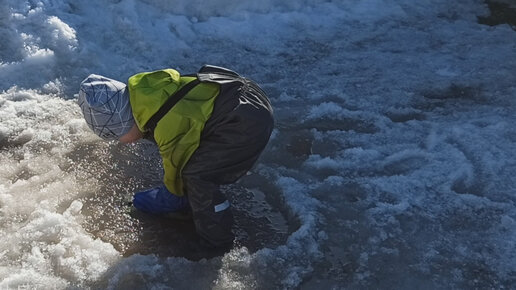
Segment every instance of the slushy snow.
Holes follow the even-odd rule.
[[[64,288],[247,289],[438,289],[513,288],[516,284],[516,82],[516,32],[508,25],[488,26],[477,23],[477,17],[490,15],[486,4],[479,0],[373,0],[325,1],[321,0],[213,1],[116,0],[104,1],[41,0],[37,1],[0,0],[0,248],[0,289],[35,288]],[[122,212],[116,222],[98,218],[106,208],[117,212],[117,195],[129,199],[133,189],[150,184],[144,173],[135,177],[126,172],[146,172],[142,143],[127,147],[99,140],[86,126],[75,100],[79,82],[92,72],[123,81],[135,73],[170,67],[190,74],[206,63],[228,67],[259,82],[272,98],[277,123],[270,143],[244,184],[263,192],[267,201],[276,200],[294,229],[283,244],[254,251],[239,245],[223,256],[194,262],[181,257],[164,257],[157,254],[124,256],[125,239],[112,244],[105,236],[115,237],[134,230]],[[103,206],[94,207],[99,196]]]

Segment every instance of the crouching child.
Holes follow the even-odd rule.
[[[274,124],[270,102],[263,90],[254,82],[228,69],[208,65],[201,68],[197,74],[181,75],[178,71],[171,69],[140,73],[129,78],[127,84],[98,75],[90,75],[81,83],[78,101],[88,126],[100,137],[107,140],[117,140],[123,143],[131,143],[143,138],[151,140],[158,146],[164,169],[163,185],[137,193],[133,197],[134,208],[151,214],[164,215],[186,210],[191,210],[198,235],[213,247],[225,246],[232,243],[234,236],[232,232],[233,218],[229,202],[220,189],[220,185],[234,183],[252,167],[267,144]]]

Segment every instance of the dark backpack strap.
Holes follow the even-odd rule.
[[[201,82],[196,78],[185,85],[180,89],[170,96],[167,100],[149,120],[145,125],[145,131],[153,134],[154,129],[156,128],[157,124],[173,107],[176,104],[197,85]]]
[[[176,104],[197,85],[202,82],[206,82],[217,83],[221,85],[226,84],[243,83],[243,78],[233,71],[225,68],[210,65],[206,65],[201,68],[197,74],[181,75],[186,76],[196,77],[196,78],[171,95],[166,101],[149,120],[144,127],[145,131],[144,134],[145,138],[153,137],[153,133],[158,123],[174,106]]]

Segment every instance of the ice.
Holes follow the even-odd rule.
[[[516,283],[516,207],[516,141],[515,30],[498,18],[513,13],[512,1],[446,0],[420,1],[399,0],[327,1],[322,0],[210,1],[119,0],[101,1],[42,0],[34,1],[0,0],[0,197],[0,288],[74,288],[315,289],[382,289],[513,288]],[[275,110],[276,126],[269,145],[253,170],[236,185],[225,189],[235,205],[239,243],[226,254],[209,255],[195,248],[193,227],[126,213],[132,192],[155,185],[160,180],[161,168],[156,150],[148,142],[127,146],[102,141],[87,129],[75,100],[80,81],[92,72],[124,81],[134,73],[170,67],[190,74],[206,63],[227,66],[259,82],[269,94]],[[488,9],[495,2],[508,4],[502,14]]]
[[[57,280],[59,285],[80,284],[87,281],[94,281],[100,277],[111,263],[118,258],[118,254],[111,245],[97,239],[95,240],[84,232],[76,218],[80,210],[81,204],[75,200],[70,207],[62,214],[55,213],[42,209],[35,210],[28,218],[28,222],[20,224],[14,223],[3,229],[11,234],[2,237],[2,248],[8,259],[16,259],[22,264],[16,265],[10,265],[11,269],[8,273],[3,273],[2,278],[3,288],[14,287],[20,284],[32,287],[51,287],[48,283],[39,280],[48,281]],[[26,275],[31,269],[40,275]]]

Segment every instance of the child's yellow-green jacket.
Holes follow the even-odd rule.
[[[196,86],[186,95],[158,122],[154,132],[154,137],[163,160],[164,176],[164,184],[170,192],[180,196],[184,195],[181,171],[199,145],[201,133],[206,122],[212,114],[215,100],[219,92],[219,85],[214,83],[201,83]],[[172,69],[165,69],[152,72],[139,73],[129,78],[128,83],[131,107],[135,121],[139,129],[143,132],[146,124],[171,95],[196,77],[181,77],[177,71]]]

